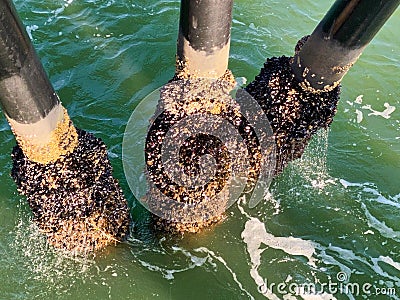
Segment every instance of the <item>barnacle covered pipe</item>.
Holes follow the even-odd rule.
[[[398,6],[400,1],[396,0],[379,1],[371,0],[337,0],[330,9],[311,35],[300,40],[296,46],[294,57],[274,57],[266,61],[259,75],[245,89],[260,103],[268,117],[276,139],[277,147],[277,173],[281,172],[288,162],[301,156],[312,135],[320,128],[327,128],[331,123],[335,114],[340,92],[340,83],[343,77],[355,62],[368,44]]]
[[[172,80],[161,88],[157,110],[150,123],[145,146],[146,175],[151,185],[144,204],[155,214],[157,227],[174,232],[195,232],[222,219],[225,211],[240,194],[253,188],[260,174],[263,154],[258,137],[250,122],[244,116],[239,102],[230,94],[237,84],[228,66],[232,6],[233,0],[222,1],[210,0],[198,1],[182,0],[181,5],[177,54],[176,74]]]
[[[102,248],[111,242],[122,239],[127,232],[130,220],[127,203],[117,181],[112,175],[112,168],[108,159],[106,147],[102,141],[91,134],[75,128],[66,111],[61,104],[40,62],[11,1],[7,0],[0,0],[0,103],[18,143],[12,151],[13,164],[12,176],[20,193],[26,196],[37,226],[47,237],[50,244],[72,252],[88,252]]]
[[[219,161],[217,175],[204,186],[190,188],[181,183],[176,184],[176,178],[170,178],[163,164],[161,152],[168,131],[183,118],[197,113],[210,114],[217,114],[226,108],[227,93],[222,91],[221,84],[229,92],[234,86],[234,80],[232,75],[227,69],[229,53],[231,18],[233,1],[217,1],[211,0],[199,1],[181,0],[179,30],[177,45],[176,68],[176,74],[169,84],[165,85],[161,90],[156,116],[148,130],[145,152],[146,157],[147,177],[154,185],[149,191],[146,203],[155,216],[157,226],[165,230],[174,231],[189,231],[194,232],[221,219],[224,203],[215,204],[214,211],[207,212],[207,207],[211,207],[211,203],[205,203],[205,199],[210,199],[217,194],[225,183],[224,176],[228,169],[226,165],[228,157],[219,141],[208,135],[198,135],[184,146],[184,153],[180,152],[180,164],[184,165],[186,175],[190,177],[199,172],[199,157],[211,151],[218,152],[220,157]],[[219,84],[210,84],[210,80],[217,80],[227,72],[228,76],[227,80],[221,79]],[[210,103],[210,98],[215,98],[219,92],[216,103]],[[193,213],[193,217],[186,219],[188,213]],[[218,154],[214,153],[214,159],[218,159]],[[197,165],[194,164],[197,159]]]

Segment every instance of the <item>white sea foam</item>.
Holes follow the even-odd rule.
[[[377,190],[370,187],[364,187],[363,190],[363,192],[369,193],[377,197],[375,198],[369,199],[370,201],[375,202],[382,204],[391,206],[395,208],[399,208],[400,210],[400,204],[396,198],[395,197],[391,198],[394,200],[389,199],[385,197],[377,191]]]
[[[32,32],[38,29],[39,27],[36,25],[30,25],[26,26],[26,31],[31,41],[32,40],[33,40]]]
[[[179,253],[184,254],[182,255],[190,260],[185,259],[183,263],[179,264],[178,262],[174,263],[174,266],[182,265],[179,267],[171,268],[167,265],[168,266],[160,266],[146,260],[142,259],[137,255],[136,260],[144,267],[150,271],[156,272],[162,274],[163,277],[168,280],[172,280],[175,278],[175,274],[184,272],[204,265],[210,261],[208,256],[203,257],[192,254],[191,252],[181,247],[176,246],[172,246],[171,249],[177,258]],[[164,256],[166,253],[162,251],[158,251],[152,248],[150,251],[158,253]]]
[[[339,179],[339,181],[342,185],[344,188],[351,187],[359,187],[363,185],[360,183],[354,183],[347,181],[343,179]]]
[[[342,248],[337,246],[331,245],[327,247],[317,244],[316,243],[316,247],[319,252],[318,256],[321,257],[323,262],[328,265],[334,265],[338,266],[343,273],[347,274],[347,281],[352,282],[351,278],[351,274],[353,274],[353,270],[351,268],[337,260],[336,257],[340,257],[344,261],[351,263],[360,263],[365,266],[368,267],[376,274],[381,278],[386,280],[388,284],[396,282],[400,284],[399,278],[395,276],[389,274],[383,270],[379,264],[379,262],[383,262],[390,265],[399,270],[400,264],[397,262],[393,261],[393,259],[387,256],[371,257],[367,259],[354,253],[352,250]],[[335,255],[329,254],[327,253],[336,253]]]
[[[362,105],[363,103],[363,95],[358,95],[354,101],[355,102],[347,101],[346,101],[349,106],[352,106],[359,107],[355,109],[356,118],[354,121],[358,123],[358,124],[362,122],[364,117],[363,111],[361,109],[369,111],[368,116],[380,116],[386,119],[387,119],[391,118],[391,114],[396,110],[396,107],[389,104],[389,103],[385,102],[384,105],[385,109],[383,111],[379,111],[372,108],[371,104],[366,104]],[[345,109],[345,113],[349,111],[349,109]]]
[[[396,231],[391,228],[385,224],[385,222],[379,220],[371,214],[367,207],[364,203],[360,203],[363,209],[368,222],[368,225],[372,228],[380,232],[381,235],[387,238],[392,239],[397,242],[400,242],[400,231]]]
[[[372,112],[367,115],[369,116],[373,115],[377,116],[380,116],[386,119],[388,119],[390,118],[392,113],[395,111],[396,107],[394,106],[392,106],[388,103],[384,103],[385,110],[381,111],[382,112],[372,109],[371,105],[365,105],[361,107]]]
[[[361,94],[362,95],[358,95],[355,100],[354,103],[358,104],[362,104],[363,99],[363,95]]]
[[[385,222],[380,220],[373,215],[368,209],[366,203],[377,203],[389,206],[393,209],[400,209],[399,195],[392,197],[385,197],[379,192],[374,184],[368,182],[364,183],[356,183],[347,181],[343,179],[338,180],[343,186],[345,188],[351,187],[355,187],[359,188],[359,194],[363,202],[361,202],[361,208],[363,209],[365,217],[369,227],[379,232],[383,236],[394,240],[395,241],[400,242],[400,231],[396,231],[395,229],[389,227]]]
[[[258,269],[261,264],[261,255],[265,248],[261,248],[262,244],[268,247],[281,250],[292,256],[303,256],[307,258],[309,265],[315,267],[315,260],[313,257],[315,250],[313,242],[293,237],[276,237],[266,231],[265,224],[258,219],[253,217],[251,217],[246,223],[243,231],[241,235],[247,246],[247,250],[250,256],[251,264],[250,274],[258,287],[264,286],[264,280],[259,273]],[[269,299],[280,299],[273,292],[266,288],[262,295]]]
[[[400,271],[400,263],[398,262],[393,261],[393,259],[387,256],[379,256],[379,258],[378,259],[383,262],[385,262],[385,263],[390,265],[396,269]]]
[[[380,220],[373,215],[368,209],[366,203],[370,202],[389,206],[395,209],[399,209],[400,205],[398,195],[394,197],[386,197],[381,194],[376,188],[374,184],[370,183],[355,183],[340,179],[339,181],[344,188],[354,187],[359,188],[359,194],[363,202],[361,202],[361,208],[363,209],[365,217],[369,227],[379,232],[383,236],[394,240],[398,242],[400,241],[400,231],[396,231],[385,224],[385,222]],[[372,231],[368,231],[369,233]]]
[[[263,286],[265,291],[264,296],[269,299],[277,299],[282,296],[274,294],[275,290],[265,290],[264,280],[259,273],[259,267],[263,265],[262,253],[266,250],[263,246],[282,250],[290,255],[301,255],[307,257],[311,269],[315,268],[315,260],[319,258],[320,262],[329,266],[337,266],[343,272],[349,276],[349,283],[351,274],[358,274],[352,266],[361,264],[371,269],[371,272],[382,278],[381,286],[391,287],[395,284],[400,286],[399,278],[392,273],[388,273],[384,271],[382,264],[387,264],[396,269],[400,269],[400,264],[392,259],[388,254],[377,257],[364,256],[338,245],[323,246],[317,242],[299,239],[276,237],[267,232],[264,223],[248,214],[238,201],[238,209],[249,219],[246,223],[242,236],[250,256],[250,274],[257,286]],[[321,189],[325,188],[324,182],[333,184],[340,183],[345,189],[349,189],[348,193],[360,195],[356,199],[364,211],[365,219],[371,229],[364,230],[364,234],[378,234],[396,241],[400,241],[400,233],[372,215],[365,203],[372,202],[390,206],[396,209],[400,208],[400,194],[393,197],[384,197],[373,183],[358,183],[330,177],[326,171],[325,164],[320,161],[324,159],[324,154],[322,150],[313,162],[313,157],[304,159],[296,165],[294,172],[300,172],[305,180],[311,183],[312,188]],[[294,297],[310,300],[315,299],[336,299],[333,295],[328,294],[312,295],[304,295],[300,293],[295,295],[287,294],[282,299],[298,299]],[[320,174],[320,180],[314,177],[316,173]],[[319,276],[314,278],[315,282],[319,282]],[[351,299],[356,299],[351,295],[346,295]],[[361,97],[356,102],[362,103]],[[323,266],[320,271],[325,272]],[[310,172],[306,172],[309,167]]]
[[[247,245],[254,249],[259,249],[262,244],[275,249],[279,249],[285,252],[290,255],[297,255],[304,256],[308,259],[308,263],[313,266],[315,266],[315,260],[313,256],[315,249],[311,241],[305,240],[299,238],[291,237],[276,237],[266,231],[265,224],[256,218],[252,218],[246,222],[244,231],[242,233],[242,237]]]
[[[363,112],[357,109],[356,108],[356,112],[355,110],[357,117],[356,119],[357,123],[361,123],[363,119]]]
[[[228,264],[222,257],[218,255],[213,251],[205,247],[200,247],[196,249],[194,249],[194,251],[203,253],[207,253],[209,258],[212,258],[218,261],[229,271],[232,276],[233,279],[238,286],[250,299],[254,299],[254,297],[244,288],[242,284],[238,279],[238,277],[236,273],[230,268]]]

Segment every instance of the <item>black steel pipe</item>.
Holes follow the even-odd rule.
[[[297,79],[301,82],[303,89],[313,92],[329,91],[339,84],[343,77],[361,54],[364,49],[400,4],[400,0],[386,0],[382,1],[372,0],[337,0],[301,48],[295,55],[291,65],[293,71]]]
[[[223,75],[227,68],[229,55],[230,34],[232,15],[233,0],[181,0],[179,31],[177,50],[178,63],[184,64],[185,71],[194,76],[215,78]]]
[[[10,119],[22,124],[33,124],[45,118],[55,106],[59,105],[59,100],[38,58],[30,40],[11,0],[0,0],[0,101],[5,114]]]

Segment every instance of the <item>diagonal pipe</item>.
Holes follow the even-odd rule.
[[[54,90],[43,68],[13,5],[10,1],[1,0],[0,11],[0,101],[4,112],[17,136],[25,137],[31,140],[35,144],[44,144],[50,141],[51,132],[57,127],[58,122],[63,119],[63,110],[57,95]]]
[[[338,85],[351,66],[355,63],[365,48],[399,5],[400,0],[387,0],[383,1],[369,0],[338,0],[333,5],[298,52],[295,55],[291,65],[293,72],[304,88],[314,92],[331,90]]]
[[[124,238],[127,234],[130,218],[126,200],[117,182],[112,175],[112,167],[108,159],[105,144],[91,134],[74,127],[51,84],[20,20],[11,0],[0,0],[0,102],[18,143],[12,151],[13,166],[11,174],[17,185],[19,193],[26,197],[40,231],[45,233],[50,244],[74,253],[85,253],[99,249]]]
[[[254,80],[246,86],[246,90],[254,97],[264,110],[273,129],[277,147],[277,158],[276,173],[280,173],[289,161],[300,157],[312,136],[321,128],[327,128],[333,120],[340,94],[340,83],[343,77],[355,62],[372,39],[399,5],[400,0],[377,1],[373,0],[337,0],[310,36],[303,37],[296,45],[294,57],[275,57],[267,59],[264,66]]]

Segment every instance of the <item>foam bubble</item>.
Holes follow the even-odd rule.
[[[385,262],[385,263],[390,265],[396,269],[400,271],[400,263],[394,261],[391,257],[385,256],[379,256],[379,258],[378,259],[383,262]]]
[[[257,286],[264,286],[264,280],[259,273],[258,269],[261,264],[261,254],[266,249],[261,249],[261,243],[269,247],[282,250],[290,255],[300,255],[306,257],[310,266],[315,266],[315,260],[313,257],[315,250],[313,243],[310,241],[303,240],[299,238],[289,237],[277,237],[267,232],[264,224],[257,218],[252,217],[245,223],[245,228],[242,233],[242,237],[247,246],[247,250],[250,256],[251,264],[250,274]],[[279,299],[271,290],[266,289],[262,294],[269,299]]]
[[[288,254],[293,256],[297,255],[304,256],[308,259],[308,263],[313,266],[315,266],[315,260],[313,257],[315,250],[313,242],[293,237],[277,237],[267,232],[264,224],[258,219],[253,217],[246,222],[244,231],[242,233],[242,237],[247,245],[250,256],[259,254],[264,250],[260,250],[261,243],[269,247],[282,250]],[[259,262],[259,258],[255,260]]]
[[[362,104],[363,99],[363,95],[361,94],[362,95],[358,95],[355,100],[354,103],[358,104]]]
[[[368,225],[372,228],[380,232],[381,235],[387,238],[392,239],[397,242],[400,242],[400,231],[396,231],[391,228],[385,224],[385,222],[379,220],[370,213],[367,207],[364,203],[360,203],[363,209],[368,222]]]
[[[356,116],[356,121],[358,124],[362,122],[363,118],[363,114],[362,111],[361,111],[357,109],[355,110],[356,114],[357,118]]]
[[[386,119],[388,119],[390,118],[392,113],[395,111],[396,107],[394,106],[392,106],[388,103],[384,103],[385,110],[382,111],[382,112],[372,109],[371,105],[365,105],[361,107],[372,112],[367,115],[369,116],[373,115],[377,116],[380,116]]]

